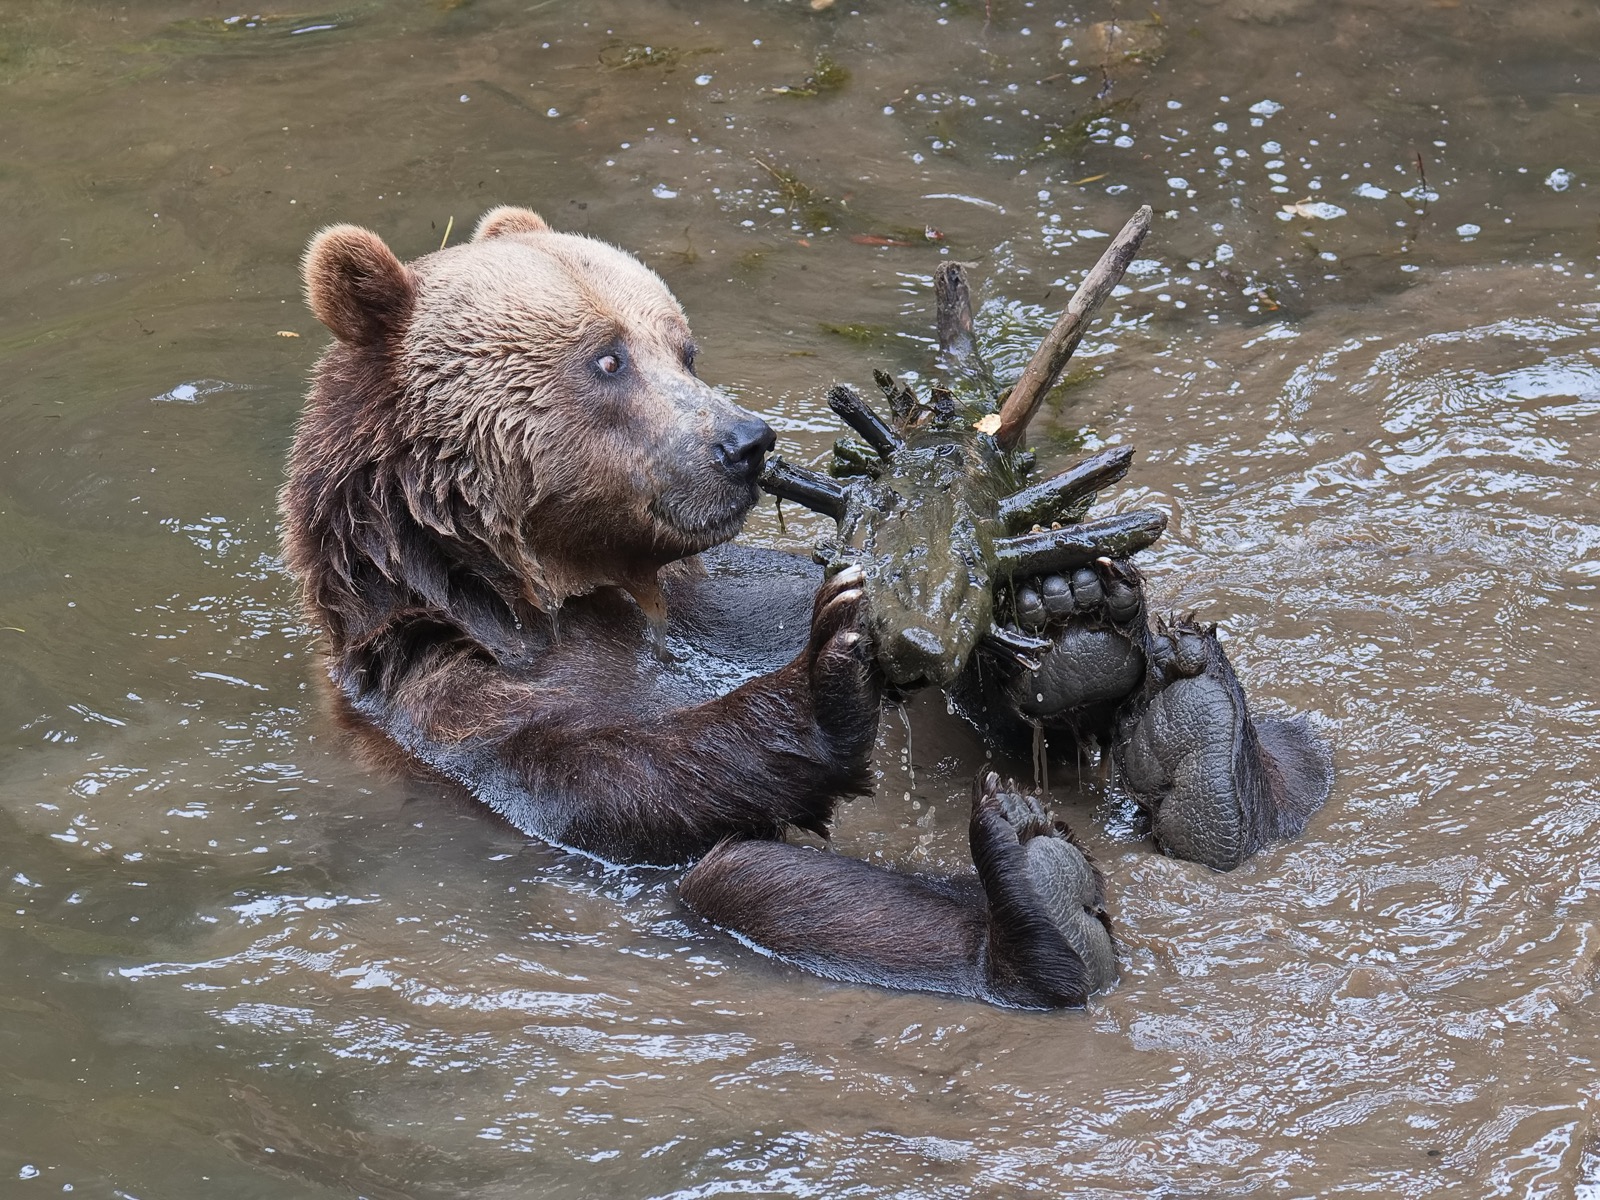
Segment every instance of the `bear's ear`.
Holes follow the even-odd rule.
[[[410,318],[416,297],[417,281],[413,272],[400,262],[378,235],[353,225],[337,225],[324,230],[313,239],[306,252],[303,267],[308,303],[315,317],[341,341],[354,346],[374,345],[399,332]]]
[[[540,215],[529,209],[511,206],[502,206],[491,210],[481,218],[471,240],[475,242],[511,234],[548,232],[550,227]]]

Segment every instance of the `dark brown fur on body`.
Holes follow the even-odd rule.
[[[840,799],[867,790],[881,686],[864,633],[860,584],[847,573],[822,584],[816,567],[789,556],[725,546],[756,499],[755,480],[772,431],[695,377],[688,324],[664,285],[628,255],[590,239],[556,234],[526,209],[489,213],[472,242],[402,265],[375,234],[345,226],[321,233],[306,255],[312,309],[339,339],[319,363],[282,492],[286,561],[301,583],[305,610],[324,637],[330,676],[355,718],[368,722],[430,772],[454,780],[525,833],[614,862],[680,864],[717,849],[685,880],[685,900],[729,928],[825,975],[1031,1004],[1080,1003],[1099,982],[1054,965],[1061,947],[1038,934],[1018,837],[1011,825],[990,830],[976,877],[934,882],[775,843],[790,826],[824,832]],[[723,870],[771,852],[773,871]]]
[[[306,258],[312,308],[340,338],[321,361],[295,443],[283,497],[288,565],[301,580],[306,609],[326,636],[332,676],[355,710],[435,770],[461,780],[526,832],[615,861],[673,863],[693,858],[727,835],[777,837],[788,825],[823,830],[838,799],[865,789],[878,692],[856,629],[860,592],[832,586],[808,640],[815,576],[803,566],[804,586],[778,572],[758,612],[779,613],[787,628],[766,640],[780,650],[735,687],[707,688],[660,659],[646,616],[656,617],[695,654],[694,623],[751,624],[751,613],[722,613],[726,581],[676,565],[732,536],[756,497],[754,476],[771,431],[694,377],[689,327],[664,285],[629,256],[589,239],[552,234],[526,210],[498,210],[486,217],[474,242],[403,266],[374,234],[342,226],[318,236]],[[727,460],[742,441],[753,462]]]

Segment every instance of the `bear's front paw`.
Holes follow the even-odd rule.
[[[1087,996],[1116,982],[1117,970],[1102,877],[1092,861],[1063,825],[1050,819],[1037,799],[985,770],[974,784],[971,838],[974,861],[987,896],[990,915],[988,966],[991,988],[1000,1000],[1026,1006],[1081,1005]]]
[[[1066,575],[1051,575],[1019,582],[1010,597],[1009,609],[1021,631],[1051,640],[1052,647],[1038,655],[1039,669],[1023,669],[1008,682],[1007,691],[1010,703],[1022,717],[1070,727],[1076,732],[1108,734],[1110,709],[1138,690],[1145,676],[1143,595],[1138,572],[1126,562],[1104,559]]]
[[[882,676],[877,666],[867,622],[867,606],[862,586],[865,577],[858,567],[850,567],[824,582],[816,595],[808,647],[804,655],[814,720],[839,755],[850,759],[867,756],[874,742],[882,693]]]

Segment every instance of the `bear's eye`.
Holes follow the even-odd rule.
[[[619,349],[599,355],[594,362],[595,367],[603,374],[610,376],[615,376],[621,372],[625,364],[623,353]]]
[[[682,352],[682,359],[685,369],[691,374],[695,374],[695,366],[697,355],[697,347],[692,344],[685,346]]]

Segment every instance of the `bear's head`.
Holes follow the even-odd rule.
[[[312,404],[327,409],[321,432],[344,443],[326,454],[367,459],[339,464],[348,472],[380,472],[414,521],[436,542],[461,541],[464,561],[491,561],[515,576],[526,599],[549,612],[569,597],[607,585],[625,588],[653,615],[660,615],[659,568],[735,536],[758,495],[757,478],[775,437],[768,425],[695,376],[695,345],[682,309],[659,277],[627,253],[589,237],[557,233],[529,209],[499,208],[483,217],[471,241],[403,264],[376,234],[347,224],[324,230],[310,243],[303,265],[310,308],[339,340],[319,366]]]

